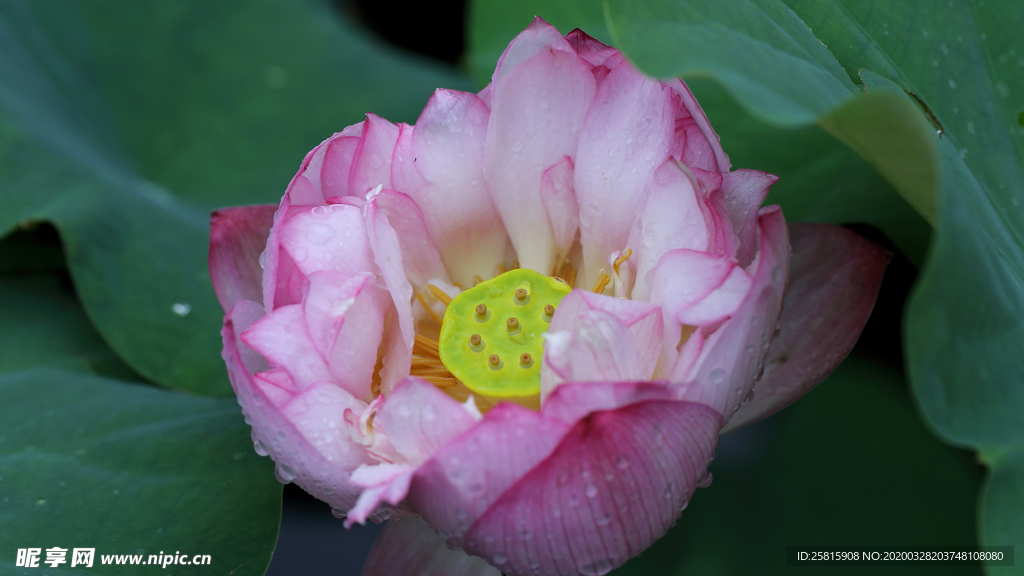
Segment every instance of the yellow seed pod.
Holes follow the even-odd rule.
[[[535,403],[540,390],[540,369],[543,356],[544,333],[548,331],[554,310],[571,289],[563,282],[528,269],[515,269],[463,291],[446,308],[439,339],[439,353],[441,360],[450,372],[471,390],[488,399],[514,401],[530,405]]]

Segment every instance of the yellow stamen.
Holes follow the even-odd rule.
[[[622,252],[620,256],[614,260],[613,265],[614,274],[619,275],[619,268],[632,254],[632,250],[627,247]]]
[[[474,275],[473,278],[474,282],[474,286],[483,282],[483,278],[479,275]]]
[[[439,369],[421,369],[411,370],[409,374],[422,377],[428,376],[432,376],[450,378],[455,378],[447,369],[441,368]]]
[[[446,388],[458,386],[459,382],[454,378],[449,378],[434,376],[424,376],[423,379],[439,388]]]
[[[612,279],[613,278],[602,269],[599,274],[599,278],[592,291],[599,294],[603,293],[605,289]]]
[[[451,304],[451,298],[445,293],[440,289],[433,285],[427,283],[427,288],[431,293],[435,297],[446,305]]]
[[[428,337],[421,335],[417,334],[415,337],[415,343],[419,344],[423,347],[433,351],[434,352],[438,352],[438,341]]]
[[[441,317],[436,314],[433,310],[428,304],[422,294],[416,291],[415,295],[416,299],[420,302],[433,319],[440,325],[442,321]]]
[[[557,279],[561,280],[573,288],[576,275],[576,269],[567,259],[559,268],[554,275]]]
[[[438,357],[434,357],[414,356],[411,362],[411,367],[426,367],[430,368],[439,367],[443,367],[443,364]]]

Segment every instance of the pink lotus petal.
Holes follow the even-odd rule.
[[[529,470],[551,454],[570,425],[560,420],[542,417],[540,413],[512,403],[501,403],[488,412],[484,419],[469,430],[445,445],[417,470],[409,495],[410,501],[444,540],[454,545],[463,546],[463,532],[510,486]]]
[[[231,309],[238,300],[262,301],[262,280],[263,270],[260,264],[260,255],[266,247],[277,205],[266,204],[225,208],[214,211],[211,216],[211,236],[209,250],[209,270],[214,290],[221,306],[225,313]]]
[[[355,502],[360,490],[347,482],[351,471],[370,460],[362,451],[351,445],[340,422],[342,413],[347,409],[359,409],[365,405],[334,385],[324,383],[310,388],[287,403],[274,404],[252,378],[255,372],[263,372],[269,368],[265,360],[241,341],[238,335],[246,330],[263,315],[263,310],[257,303],[243,300],[238,302],[225,318],[222,334],[224,346],[222,355],[227,365],[230,380],[247,419],[251,424],[253,437],[257,452],[262,455],[269,454],[278,464],[278,474],[281,479],[293,481],[311,494],[341,511],[347,511]],[[335,418],[339,421],[337,427],[320,427]]]
[[[405,379],[396,386],[383,404],[377,417],[392,446],[411,464],[420,465],[448,442],[477,423],[477,419],[458,402],[432,385],[418,378],[412,377]]]
[[[354,523],[364,524],[383,501],[392,505],[397,505],[404,500],[408,492],[415,467],[402,464],[396,464],[385,463],[369,466],[365,465],[355,470],[350,479],[350,483],[363,489],[358,500],[349,513],[344,524],[346,528],[350,528]]]
[[[365,209],[369,211],[380,210],[386,217],[389,223],[398,235],[403,264],[407,278],[414,285],[421,287],[430,281],[450,282],[447,272],[436,247],[425,225],[423,216],[417,204],[408,196],[399,192],[383,189],[370,200]]]
[[[276,229],[281,248],[288,253],[298,269],[306,276],[319,271],[335,271],[353,275],[368,271],[376,272],[373,254],[370,247],[362,216],[357,208],[345,205],[331,205],[303,209],[295,213]]]
[[[339,272],[318,272],[310,275],[310,285],[303,310],[309,335],[316,350],[326,361],[334,382],[347,390],[357,398],[371,399],[370,388],[379,346],[382,340],[386,315],[391,307],[390,298],[374,284],[374,274],[367,272],[351,277]]]
[[[474,274],[489,279],[504,258],[509,239],[486,188],[484,173],[484,146],[489,114],[488,108],[480,98],[470,93],[448,90],[437,90],[428,102],[414,127],[403,129],[396,148],[392,172],[393,183],[396,188],[412,197],[422,210],[425,223],[452,278],[463,286],[472,286]]]
[[[680,249],[668,252],[663,256],[654,270],[652,302],[661,306],[667,320],[691,326],[708,326],[723,320],[734,313],[750,290],[752,283],[750,276],[734,260],[692,250]]]
[[[727,418],[732,415],[751,390],[778,321],[789,265],[789,249],[788,232],[781,210],[777,205],[761,209],[759,220],[759,252],[752,265],[752,288],[732,316],[707,338],[694,370],[696,374],[681,388],[681,398],[712,406]]]
[[[573,163],[570,157],[566,156],[557,163],[544,171],[541,183],[541,198],[552,226],[556,248],[556,262],[560,262],[567,257],[576,238],[576,234],[579,227],[579,208],[574,190]]]
[[[380,210],[371,209],[369,202],[364,216],[368,239],[376,266],[379,270],[385,286],[393,301],[396,317],[391,319],[391,325],[388,329],[387,341],[383,367],[380,374],[382,392],[387,393],[403,378],[409,374],[413,342],[415,335],[411,303],[413,296],[413,290],[404,272],[400,239]]]
[[[674,113],[668,91],[657,81],[648,78],[626,62],[614,68],[602,82],[584,122],[576,158],[575,189],[579,204],[581,240],[584,258],[583,281],[587,287],[594,284],[610,253],[625,248],[647,185],[655,172],[669,156],[674,130]],[[636,251],[639,246],[628,246]]]
[[[600,295],[584,290],[574,290],[560,302],[549,329],[549,343],[546,347],[545,362],[542,366],[542,400],[564,380],[648,379],[653,374],[662,344],[663,322],[661,308],[652,304]],[[619,337],[617,329],[609,334],[609,339],[594,340],[593,345],[602,344],[613,347],[616,354],[602,359],[600,364],[587,365],[583,360],[588,354],[596,353],[596,349],[588,344],[588,334],[597,335],[608,330],[594,332],[595,326],[588,321],[588,328],[581,331],[584,316],[589,311],[599,311],[615,316],[627,331]],[[548,346],[558,347],[565,344],[566,349],[554,351],[554,365],[548,365]],[[597,322],[604,327],[612,328],[607,322]],[[556,334],[576,335],[568,339]],[[598,373],[607,373],[608,377],[599,377]],[[570,346],[575,339],[580,340]]]
[[[757,218],[758,210],[768,194],[771,187],[779,178],[775,175],[754,170],[740,169],[723,175],[722,188],[731,222],[740,244],[736,256],[741,266],[746,267],[755,256],[757,249]]]
[[[618,53],[617,50],[601,42],[590,36],[578,28],[576,28],[568,33],[565,37],[566,41],[574,48],[579,56],[593,67],[602,66],[608,58]]]
[[[680,515],[680,509],[689,499],[704,476],[716,443],[721,416],[705,405],[661,400],[643,401],[609,410],[594,412],[577,422],[552,454],[509,487],[465,533],[465,551],[483,557],[510,576],[540,573],[551,575],[604,574],[621,565],[660,538]],[[635,386],[658,386],[644,382]]]
[[[764,376],[756,386],[754,399],[743,404],[723,429],[728,431],[767,417],[787,406],[808,392],[836,368],[853,347],[873,308],[891,254],[845,228],[820,224],[790,225],[790,240],[793,250],[789,279],[779,323],[780,331],[770,344]]]
[[[360,141],[355,150],[349,175],[347,193],[350,195],[363,196],[378,186],[393,188],[391,180],[392,159],[399,133],[399,126],[371,113],[364,122]]]
[[[521,266],[549,275],[555,263],[556,244],[541,196],[542,172],[566,157],[574,158],[584,115],[593,98],[596,83],[588,64],[580,59],[574,50],[554,28],[538,19],[512,42],[502,57],[493,76],[491,90],[491,107],[485,145],[485,174],[488,191],[515,247]]]
[[[317,382],[331,381],[332,375],[325,359],[316,349],[308,330],[302,305],[297,304],[280,307],[266,315],[241,334],[242,341],[249,347],[261,354],[274,366],[284,368],[288,373],[297,387],[304,390]]]
[[[363,569],[362,576],[501,576],[500,572],[480,558],[469,556],[460,551],[449,549],[438,535],[420,517],[389,521],[374,543]]]
[[[683,144],[683,153],[679,159],[689,167],[721,172],[729,172],[731,165],[728,157],[721,147],[718,136],[712,128],[705,114],[686,84],[678,78],[663,82],[680,98],[676,113],[676,139]]]
[[[291,272],[294,268],[294,264],[287,255],[283,253],[281,246],[280,231],[294,209],[291,206],[289,197],[287,193],[282,198],[281,204],[274,215],[274,219],[260,263],[263,269],[262,285],[263,293],[262,301],[266,312],[274,310],[278,305],[277,301],[282,300],[281,305],[293,304],[300,301],[301,297],[293,299],[288,296],[287,281],[279,288],[283,278],[288,278],[290,274],[282,276],[282,272]]]
[[[582,311],[575,317],[572,330],[556,332],[549,331],[546,336],[542,373],[541,393],[542,401],[558,386],[565,381],[631,381],[644,379],[633,343],[627,327],[615,316],[606,312],[591,309]]]
[[[318,184],[314,184],[304,173],[295,177],[287,189],[286,194],[292,206],[314,206],[324,204],[324,197],[319,189]]]
[[[321,188],[325,197],[340,196],[349,196],[349,178],[354,157],[361,139],[359,136],[338,136],[330,140],[321,171]]]
[[[636,278],[631,297],[636,300],[649,300],[652,280],[649,276],[665,253],[678,249],[686,249],[703,252],[707,251],[714,230],[709,227],[704,215],[703,202],[693,182],[674,159],[670,159],[660,166],[648,187],[646,200],[641,208],[628,241],[636,252],[631,262],[636,268]]]

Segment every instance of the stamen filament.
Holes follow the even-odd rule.
[[[460,383],[454,378],[450,378],[434,376],[423,376],[422,378],[428,382],[440,388],[448,388],[457,386]]]
[[[418,334],[415,337],[415,343],[428,350],[431,351],[433,356],[437,356],[438,348],[438,341],[422,335]]]
[[[599,273],[599,278],[594,287],[592,291],[599,294],[603,293],[605,289],[612,279],[612,276],[608,274],[602,269]]]
[[[451,298],[439,288],[430,284],[426,284],[427,288],[433,296],[445,304],[446,306],[451,303]]]
[[[627,247],[622,252],[620,256],[614,260],[613,265],[614,274],[619,275],[619,268],[632,254],[632,250]]]
[[[420,366],[439,367],[443,367],[443,364],[438,357],[420,356],[413,356],[411,363],[412,367]]]
[[[422,294],[416,291],[415,295],[416,299],[420,302],[433,319],[437,322],[438,326],[442,324],[442,320],[432,308],[428,304]]]

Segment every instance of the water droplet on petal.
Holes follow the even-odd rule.
[[[503,564],[507,562],[507,558],[503,553],[498,553],[493,556],[493,564],[498,565]]]
[[[295,479],[296,473],[288,466],[284,464],[278,463],[275,469],[275,476],[278,481],[283,484],[289,484]]]
[[[592,498],[596,497],[598,494],[598,490],[596,486],[592,485],[587,485],[585,489],[585,493],[587,497]]]
[[[712,473],[706,470],[704,475],[698,483],[697,487],[701,488],[705,488],[709,487],[712,483],[713,479]]]
[[[724,380],[725,376],[725,370],[721,368],[715,368],[709,375],[709,379],[712,384],[719,384]]]
[[[259,440],[254,440],[254,449],[257,454],[262,457],[265,457],[269,455],[269,451],[263,442]]]

